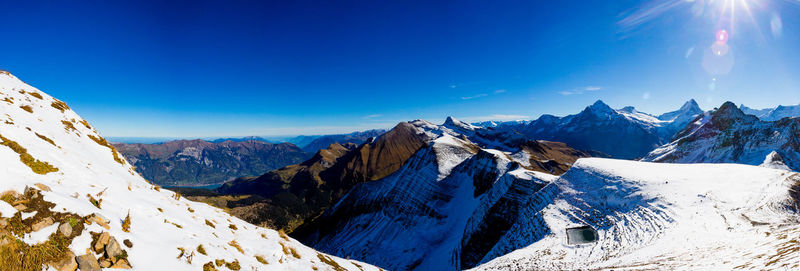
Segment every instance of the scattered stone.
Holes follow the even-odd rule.
[[[73,252],[71,251],[67,251],[66,254],[66,258],[58,263],[54,264],[55,269],[59,271],[75,271],[78,267],[78,263],[76,262],[76,258]]]
[[[108,230],[110,228],[109,224],[108,226],[109,220],[100,215],[95,213],[96,214],[91,215],[87,220],[86,218],[87,224],[91,225],[93,222]]]
[[[45,185],[40,183],[37,183],[33,185],[37,186],[36,187],[43,191],[51,192],[52,191],[51,188]]]
[[[129,239],[125,239],[123,242],[124,245],[129,248],[132,248],[133,244],[132,243]]]
[[[75,258],[76,261],[81,271],[101,271],[100,266],[95,256],[91,254],[87,254],[85,255],[79,256]]]
[[[61,234],[65,236],[70,237],[72,233],[72,226],[67,222],[63,222],[58,228],[58,230]]]
[[[36,223],[31,226],[33,232],[39,231],[41,229],[51,225],[54,224],[54,221],[52,217],[47,217]]]
[[[99,261],[99,266],[102,268],[107,268],[111,267],[113,263],[112,264],[111,260],[105,258],[101,258]]]
[[[4,228],[8,226],[8,220],[5,218],[0,218],[0,228]]]
[[[111,268],[118,269],[130,269],[132,268],[129,262],[125,259],[119,259],[118,261],[111,266]]]
[[[121,248],[119,244],[116,240],[115,238],[111,237],[108,243],[105,248],[106,256],[111,259],[116,259],[117,257],[118,256],[123,254],[122,248]]]
[[[96,253],[103,253],[105,249],[106,243],[107,245],[111,238],[108,232],[102,232],[95,241],[95,242],[96,243],[92,244],[92,247]]]
[[[19,211],[23,211],[27,209],[28,208],[24,205],[22,204],[18,204],[14,206],[15,209]]]

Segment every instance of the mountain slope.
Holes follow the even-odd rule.
[[[297,147],[289,143],[274,144],[255,140],[210,142],[202,140],[177,140],[154,144],[113,144],[125,158],[135,166],[137,171],[148,180],[158,185],[173,186],[199,186],[222,183],[243,176],[258,176],[270,170],[301,162],[311,156]]]
[[[728,270],[737,269],[760,270],[794,270],[800,267],[800,245],[796,241],[800,236],[800,196],[800,176],[792,172],[742,165],[695,164],[691,165],[663,164],[593,158],[580,160],[569,171],[550,185],[552,192],[535,196],[524,213],[525,218],[511,228],[500,246],[517,250],[489,261],[475,270],[526,270],[533,268],[544,270],[598,269],[603,270]],[[597,241],[578,245],[567,244],[566,228],[588,225],[597,232]],[[499,256],[503,253],[490,254]]]
[[[669,141],[675,132],[679,130],[698,114],[702,113],[694,100],[690,100],[678,110],[666,113],[657,117],[638,111],[633,106],[615,110],[599,100],[578,114],[561,117],[549,115],[544,115],[526,125],[518,126],[511,128],[534,139],[563,142],[577,149],[597,151],[619,158],[631,159],[641,157],[657,147]]]
[[[99,270],[98,265],[130,266],[137,270],[273,270],[309,270],[313,268],[328,270],[343,268],[350,270],[377,269],[368,265],[321,254],[275,231],[254,226],[208,205],[189,201],[172,192],[160,189],[148,183],[134,171],[132,166],[86,122],[65,104],[22,82],[7,72],[0,72],[0,166],[2,179],[0,203],[0,233],[7,242],[0,242],[0,262],[24,270],[43,270],[45,265],[73,271],[76,264],[83,270]]]
[[[567,168],[579,157],[587,155],[561,143],[547,142],[529,142],[502,132],[496,133],[449,118],[443,125],[435,125],[419,119],[403,125],[427,136],[425,145],[411,156],[399,169],[383,178],[356,185],[337,203],[311,223],[305,224],[292,235],[323,251],[366,261],[395,270],[454,270],[475,265],[486,255],[514,222],[530,196],[543,188],[555,176],[535,171],[558,172]],[[482,147],[493,146],[498,149]]]
[[[780,156],[782,163],[794,170],[800,170],[800,119],[794,118],[785,118],[778,121],[766,121],[760,120],[755,116],[745,114],[731,102],[727,102],[715,111],[697,119],[677,135],[674,141],[651,152],[644,160],[648,161],[686,163],[737,163],[753,165],[761,165],[773,151]]]
[[[353,143],[343,146],[335,143],[320,151],[308,161],[269,172],[255,179],[232,182],[221,187],[217,191],[225,195],[249,195],[254,197],[238,202],[227,202],[225,207],[232,208],[231,213],[257,224],[282,229],[291,232],[308,219],[312,219],[324,210],[335,203],[356,184],[376,180],[394,172],[404,164],[406,160],[425,144],[423,134],[419,134],[406,123],[400,123],[391,130],[379,136],[373,141],[365,143],[357,147]]]

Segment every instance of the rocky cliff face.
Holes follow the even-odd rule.
[[[730,102],[726,102],[716,110],[696,119],[685,129],[677,134],[674,141],[651,152],[644,160],[648,161],[686,163],[738,163],[754,165],[761,165],[768,156],[779,157],[782,164],[794,170],[800,169],[800,119],[792,118],[786,118],[776,121],[766,121],[760,120],[755,116],[746,114]]]
[[[230,203],[226,207],[233,208],[231,212],[254,223],[281,229],[291,232],[307,220],[315,217],[335,203],[354,186],[360,183],[376,180],[392,173],[401,167],[416,151],[424,146],[425,135],[419,133],[409,123],[400,123],[394,128],[370,142],[357,146],[353,144],[341,145],[333,143],[327,149],[321,150],[311,159],[300,164],[289,166],[269,172],[253,180],[233,182],[217,189],[220,193],[230,195],[253,195],[253,198],[240,203],[236,202]]]
[[[136,168],[137,172],[153,183],[165,186],[200,186],[212,184],[218,184],[244,176],[258,176],[268,171],[301,162],[311,156],[299,148],[289,143],[274,144],[255,140],[210,142],[202,140],[177,140],[154,144],[113,144]]]

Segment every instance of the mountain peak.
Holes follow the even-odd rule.
[[[697,103],[694,99],[690,99],[689,101],[685,102],[681,109],[682,110],[686,111],[693,110],[701,111],[698,104]]]
[[[443,125],[444,126],[452,128],[460,128],[470,130],[474,130],[475,127],[472,125],[456,119],[451,116],[448,116]]]
[[[615,111],[601,100],[597,100],[596,102],[589,106],[583,111],[586,112],[590,112],[595,114],[596,115],[606,115],[610,114]]]
[[[729,101],[726,102],[722,104],[713,114],[714,117],[718,118],[722,117],[723,118],[740,118],[744,116],[745,116],[744,112],[740,109],[733,103]]]

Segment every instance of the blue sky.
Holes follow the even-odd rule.
[[[438,122],[450,115],[467,120],[533,118],[545,113],[559,115],[575,113],[599,98],[616,108],[630,105],[655,114],[678,108],[685,101],[694,97],[705,110],[729,100],[755,107],[800,103],[800,2],[784,0],[658,0],[654,1],[168,1],[25,1],[6,4],[0,10],[0,66],[27,82],[64,101],[107,136],[195,137],[340,133],[373,128],[387,128],[400,121],[420,118]],[[723,56],[713,57],[720,47],[712,47],[721,29],[728,33]],[[730,6],[737,12],[730,17]]]

